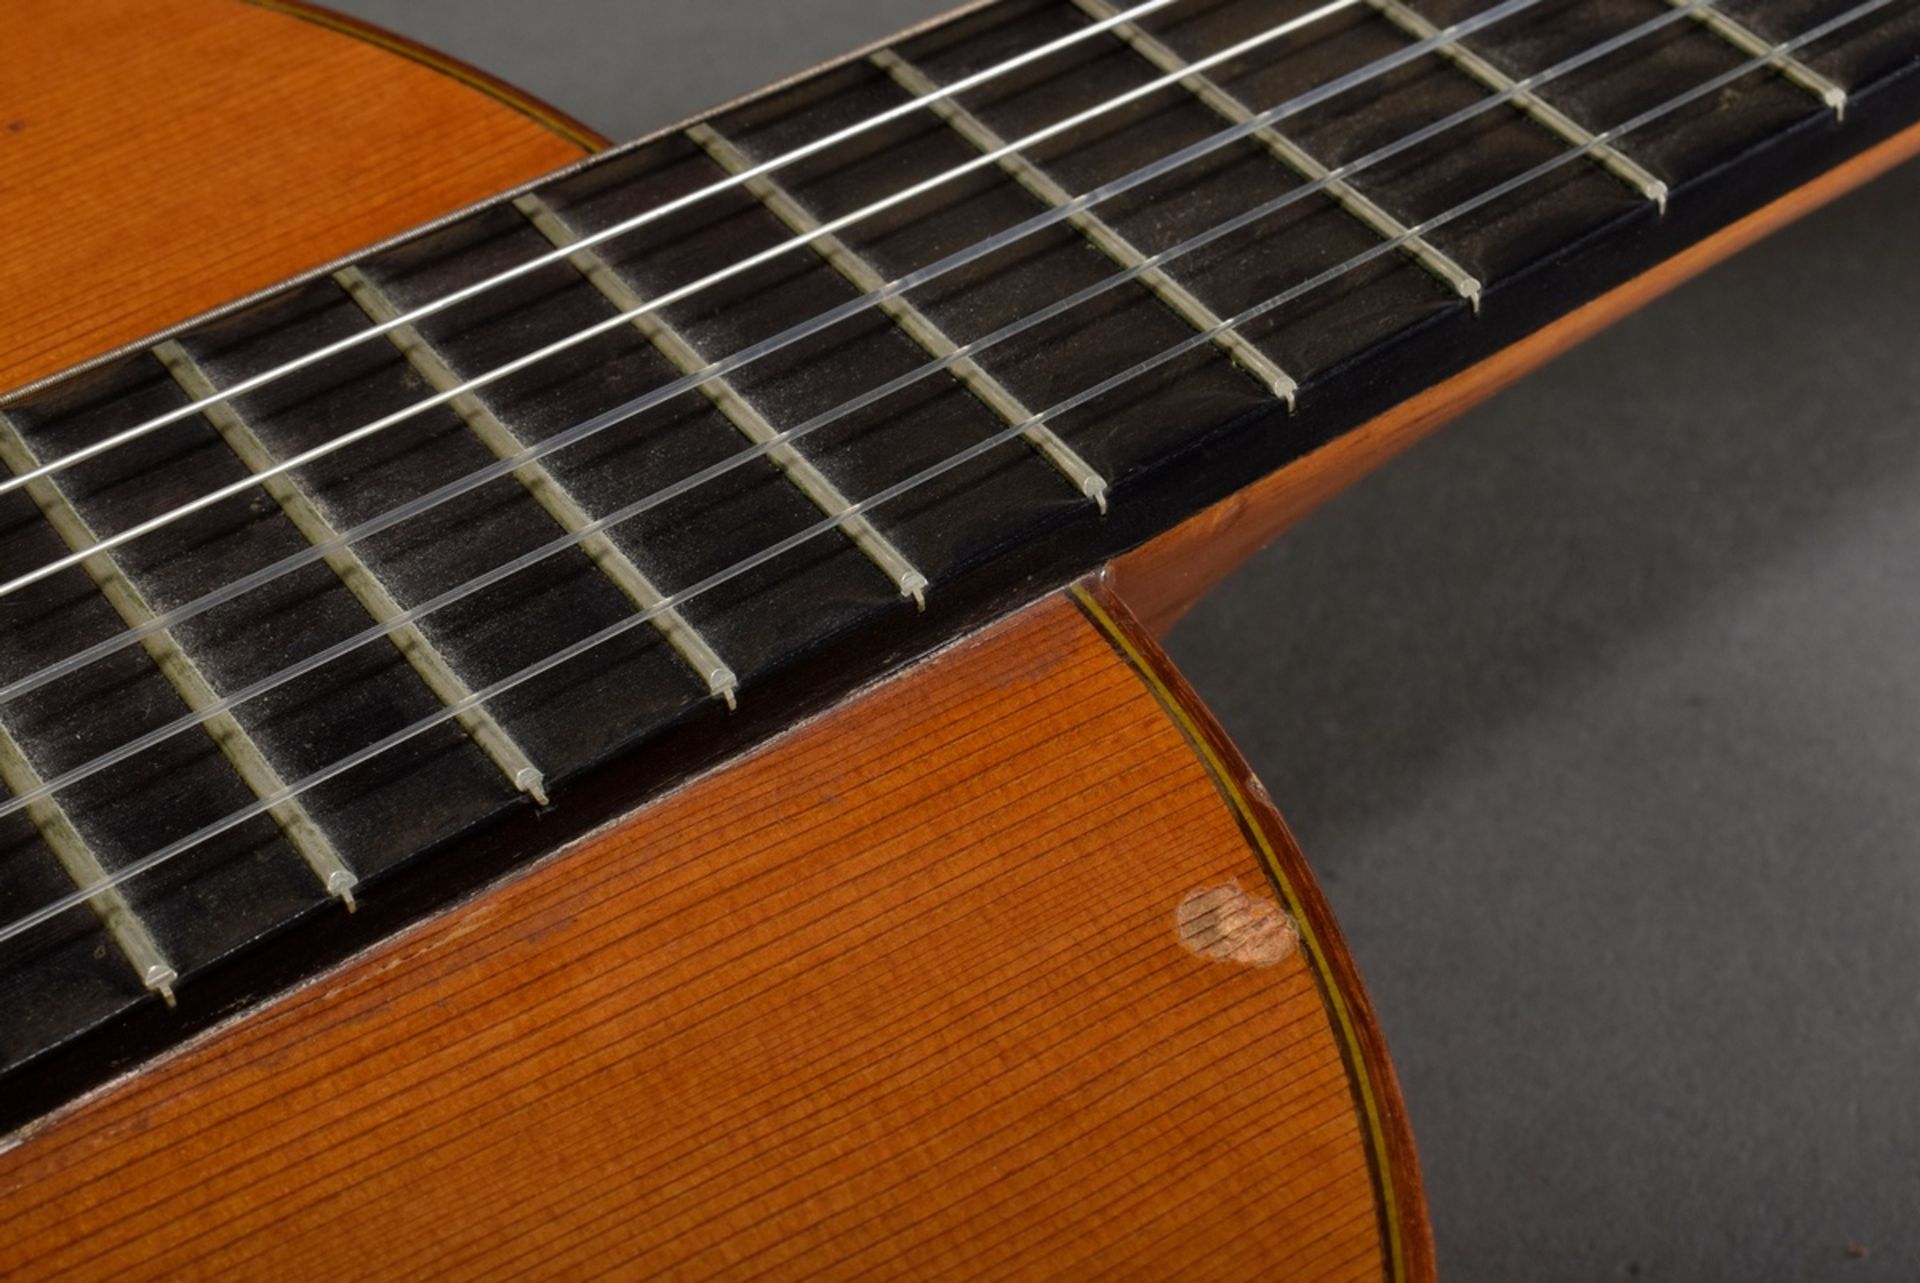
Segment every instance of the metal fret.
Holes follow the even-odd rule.
[[[707,685],[710,692],[736,707],[739,680],[694,626],[676,608],[668,607],[653,615],[650,622]],[[601,530],[582,537],[579,547],[608,579],[641,610],[656,610],[666,597],[640,568]],[[530,461],[513,471],[526,490],[563,529],[576,534],[589,528],[594,520],[570,492],[540,461]],[[502,460],[521,454],[529,446],[473,393],[462,393],[449,399],[449,406],[486,447]],[[433,389],[443,392],[461,385],[461,378],[413,326],[403,325],[388,331],[388,337]],[[356,267],[337,270],[334,277],[371,319],[384,325],[403,313],[401,308]]]
[[[1595,144],[1595,135],[1549,103],[1529,91],[1519,90],[1510,97],[1513,106],[1570,144],[1587,149],[1584,154],[1665,211],[1668,189],[1667,184],[1610,144]],[[1455,39],[1439,44],[1436,51],[1496,94],[1514,91],[1518,81]],[[1372,7],[1417,40],[1428,40],[1439,34],[1442,29],[1400,0],[1367,0]]]
[[[897,547],[862,515],[843,516],[852,502],[792,444],[782,443],[768,450],[767,456],[807,498],[828,516],[842,516],[840,528],[847,538],[895,583],[899,591],[924,609],[928,580]],[[640,312],[646,299],[595,250],[588,248],[569,255],[569,263],[621,312],[637,312],[632,321],[645,338],[683,374],[695,374],[712,364],[703,354],[656,311]],[[719,412],[749,440],[759,445],[778,435],[778,431],[728,379],[714,376],[700,383],[700,389]],[[515,199],[515,207],[556,247],[565,248],[579,241],[581,235],[537,195],[527,194]]]
[[[997,164],[1038,199],[1058,208],[1075,199],[1037,164],[1012,151],[1005,151],[1007,143],[988,125],[951,98],[933,100],[928,107],[964,139],[983,152],[1004,151]],[[1292,407],[1297,393],[1297,382],[1235,329],[1221,329],[1215,345]],[[1177,314],[1199,331],[1223,326],[1222,318],[1157,266],[1143,272],[1137,279]],[[1134,268],[1146,261],[1146,256],[1119,231],[1088,210],[1070,216],[1068,222],[1123,268]],[[937,92],[938,84],[891,49],[881,49],[869,55],[871,63],[888,73],[907,92],[919,98]]]
[[[1104,513],[1107,509],[1107,481],[1047,426],[1036,424],[1021,435]],[[954,376],[1011,426],[1035,417],[1007,388],[970,358],[961,358],[948,367]],[[905,297],[896,294],[878,305],[902,331],[935,358],[947,358],[960,349],[940,328]],[[888,283],[875,269],[836,236],[830,234],[811,239],[811,248],[862,292],[873,292]],[[769,177],[761,175],[746,181],[748,191],[795,232],[806,236],[821,225],[790,193]],[[688,128],[686,135],[731,173],[739,174],[751,168],[752,161],[711,126],[703,123]]]
[[[410,621],[394,623],[405,611],[354,548],[344,545],[323,559],[376,623],[387,625],[389,639],[438,699],[450,706],[470,698],[473,692],[455,671],[450,660]],[[202,414],[252,473],[271,470],[279,460],[230,401],[213,400],[219,392],[206,372],[178,343],[168,339],[152,350],[189,398],[211,401]],[[545,806],[544,775],[488,710],[478,705],[459,715],[457,722],[514,786]],[[315,546],[338,538],[338,531],[291,473],[269,476],[262,485],[301,535]]]
[[[143,985],[163,998],[170,1007],[176,1003],[172,986],[179,976],[143,921],[118,889],[106,884],[109,875],[57,799],[45,795],[26,805],[25,813],[78,890],[101,886],[87,901]],[[0,724],[0,781],[17,797],[40,790],[44,782],[28,760],[24,751],[4,724]]]
[[[1333,178],[1321,187],[1325,194],[1383,239],[1400,239],[1401,250],[1450,286],[1478,312],[1481,299],[1481,282],[1424,237],[1409,235],[1409,228],[1344,179]],[[1187,73],[1179,84],[1226,122],[1240,126],[1259,114],[1205,73]],[[1271,154],[1310,183],[1326,180],[1332,171],[1300,145],[1269,124],[1251,135]],[[1120,23],[1110,31],[1161,73],[1183,73],[1191,64],[1172,49],[1134,23]],[[1107,0],[1073,0],[1081,10],[1097,20],[1108,20],[1122,11]]]
[[[1835,112],[1837,118],[1843,119],[1848,95],[1843,88],[1790,54],[1776,53],[1767,62],[1787,80],[1811,94]],[[1748,57],[1762,57],[1774,49],[1774,43],[1750,29],[1735,18],[1710,5],[1690,11],[1693,18],[1728,44]],[[1672,7],[1681,7],[1689,0],[1667,0]]]
[[[256,797],[264,799],[282,792],[287,785],[254,739],[228,710],[211,711],[221,697],[169,629],[159,628],[142,637],[141,644],[191,712],[204,713],[200,723]],[[353,909],[357,877],[298,798],[288,798],[267,809],[290,844],[312,870],[328,893]],[[146,629],[158,615],[112,554],[100,552],[84,558],[81,567],[129,629]],[[74,552],[83,552],[99,543],[98,536],[57,484],[44,477],[28,484],[26,491],[50,525]],[[0,461],[19,475],[40,466],[25,439],[5,416],[0,414]]]

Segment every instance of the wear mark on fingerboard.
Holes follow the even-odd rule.
[[[928,108],[973,146],[984,153],[998,153],[998,166],[1036,198],[1056,209],[1070,204],[1074,197],[1049,176],[1041,166],[1007,147],[1007,143],[988,125],[952,98],[933,98]],[[1298,390],[1296,381],[1234,328],[1220,328],[1215,344],[1236,363],[1292,407]],[[1223,319],[1156,265],[1144,271],[1136,279],[1196,330],[1224,327]],[[1079,210],[1066,221],[1121,267],[1133,269],[1147,262],[1147,256],[1119,231],[1088,210]],[[872,52],[870,61],[916,98],[938,94],[939,86],[924,72],[890,49]]]
[[[1709,5],[1690,10],[1692,18],[1735,49],[1749,57],[1768,56],[1768,65],[1790,82],[1811,94],[1836,113],[1836,118],[1843,119],[1848,95],[1843,88],[1790,53],[1776,52],[1774,44],[1722,10]],[[1667,0],[1674,7],[1684,6],[1689,0]]]
[[[948,367],[953,376],[1010,425],[1035,421],[1020,435],[1105,513],[1107,509],[1107,481],[1084,459],[1047,426],[1008,389],[970,357],[961,357]],[[888,282],[870,263],[834,234],[815,234],[823,224],[780,184],[763,174],[746,180],[747,190],[792,230],[808,239],[811,248],[864,294],[881,290]],[[934,321],[902,295],[883,298],[878,305],[901,330],[929,354],[942,360],[961,350]],[[732,174],[742,174],[754,164],[741,150],[708,124],[698,124],[689,128],[686,135]]]
[[[902,594],[924,609],[928,579],[864,515],[846,513],[852,502],[795,446],[784,441],[767,449],[767,457],[822,513],[839,518],[839,530],[872,562],[890,578]],[[633,314],[633,326],[684,375],[697,375],[712,363],[656,310],[648,310],[640,292],[594,249],[585,247],[570,254],[567,261],[619,311]],[[748,440],[759,446],[779,436],[778,431],[725,376],[704,377],[699,387],[711,404]],[[582,237],[565,219],[537,196],[529,194],[515,199],[515,206],[543,236],[560,249],[576,244]]]
[[[1393,216],[1273,125],[1265,125],[1250,136],[1279,161],[1311,183],[1319,181],[1325,194],[1384,240],[1397,240],[1402,251],[1469,301],[1476,312],[1480,309],[1481,283],[1443,251]],[[1259,114],[1207,74],[1189,71],[1190,64],[1175,51],[1135,24],[1122,22],[1110,30],[1144,60],[1165,74],[1183,74],[1179,84],[1218,116],[1236,126],[1245,125]],[[1097,20],[1108,20],[1123,11],[1106,0],[1073,0],[1081,10]]]
[[[88,902],[120,953],[146,988],[162,997],[170,1007],[175,1002],[172,986],[179,976],[143,921],[119,889],[109,884],[106,870],[55,796],[40,796],[24,806],[27,817],[79,891],[99,887],[88,896]],[[0,781],[16,798],[41,791],[45,783],[5,724],[0,724]]]
[[[1598,142],[1595,134],[1538,95],[1520,86],[1520,82],[1456,39],[1444,39],[1435,51],[1494,93],[1510,95],[1512,106],[1567,142],[1583,150],[1584,155],[1653,202],[1664,214],[1668,193],[1667,184],[1613,145]],[[1372,7],[1418,41],[1432,40],[1442,35],[1442,29],[1401,0],[1367,0]]]
[[[189,398],[210,402],[203,412],[211,426],[251,473],[272,473],[261,484],[295,528],[313,546],[339,541],[339,532],[291,472],[273,472],[280,461],[234,404],[221,398],[209,374],[176,341],[168,340],[154,347],[155,354]],[[403,618],[406,612],[352,545],[340,544],[323,559],[376,623],[387,627],[389,640],[443,705],[452,706],[470,698],[474,692],[458,674],[449,658],[433,645],[416,623]],[[476,705],[459,714],[456,721],[514,786],[545,806],[544,775],[487,709]]]
[[[641,569],[603,530],[582,535],[578,545],[603,575],[642,611],[652,611],[650,622],[703,681],[711,694],[724,699],[730,708],[736,705],[739,682],[734,672],[676,607],[661,607],[667,598]],[[536,459],[516,466],[513,475],[549,515],[567,532],[578,534],[591,528],[594,520],[564,484]],[[462,391],[450,397],[447,404],[495,456],[503,461],[523,454],[530,447],[475,394]],[[461,377],[412,325],[397,325],[387,335],[431,387],[444,394],[462,386]],[[404,314],[401,308],[360,270],[349,266],[336,272],[335,278],[372,320],[385,325]]]
[[[255,796],[262,800],[281,797],[266,809],[290,843],[330,894],[352,910],[357,877],[298,797],[285,796],[287,785],[259,745],[225,706],[218,692],[170,629],[155,626],[158,614],[112,553],[103,551],[84,556],[79,564],[129,629],[145,632],[140,643],[191,712],[201,715],[201,725]],[[58,484],[43,476],[25,487],[30,498],[73,553],[83,554],[100,543],[99,537]],[[0,415],[0,461],[19,475],[42,466],[23,437],[5,415]]]

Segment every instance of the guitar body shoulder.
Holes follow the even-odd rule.
[[[1432,1257],[1411,1141],[1381,1039],[1332,917],[1278,816],[1216,726],[1116,601],[1087,590],[1041,602],[485,894],[53,1120],[0,1158],[10,1232],[0,1263],[90,1274],[240,1272],[284,1278],[761,1273],[784,1277],[1154,1277],[1429,1278]]]

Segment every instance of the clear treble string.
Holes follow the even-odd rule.
[[[65,675],[369,537],[428,511],[696,388],[771,355],[910,290],[962,268],[1036,232],[1061,223],[1096,204],[1133,189],[1428,54],[1438,48],[1538,4],[1544,0],[1506,0],[1502,4],[1386,55],[1114,180],[890,282],[885,285],[638,396],[583,423],[469,473],[407,503],[208,592],[141,625],[105,639],[0,688],[2,705]],[[725,463],[746,462],[761,452],[749,448]]]
[[[255,698],[506,579],[615,526],[685,494],[780,446],[796,441],[980,353],[1256,223],[1332,185],[1423,144],[1464,123],[1611,54],[1713,3],[1709,0],[1690,0],[1662,13],[1406,135],[1122,270],[758,443],[604,515],[573,532],[568,532],[293,664],[233,692],[208,707],[181,716],[0,804],[0,817],[68,787]]]

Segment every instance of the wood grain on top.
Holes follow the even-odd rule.
[[[1429,1264],[1399,1103],[1336,935],[1277,821],[1213,747],[1164,682],[1132,664],[1080,608],[1054,598],[869,693],[440,920],[427,924],[56,1121],[0,1157],[0,1271],[106,1277],[242,1273],[280,1278],[702,1275],[726,1267],[792,1276],[1425,1277]],[[1382,1232],[1385,1189],[1402,1257],[1391,1271]]]

